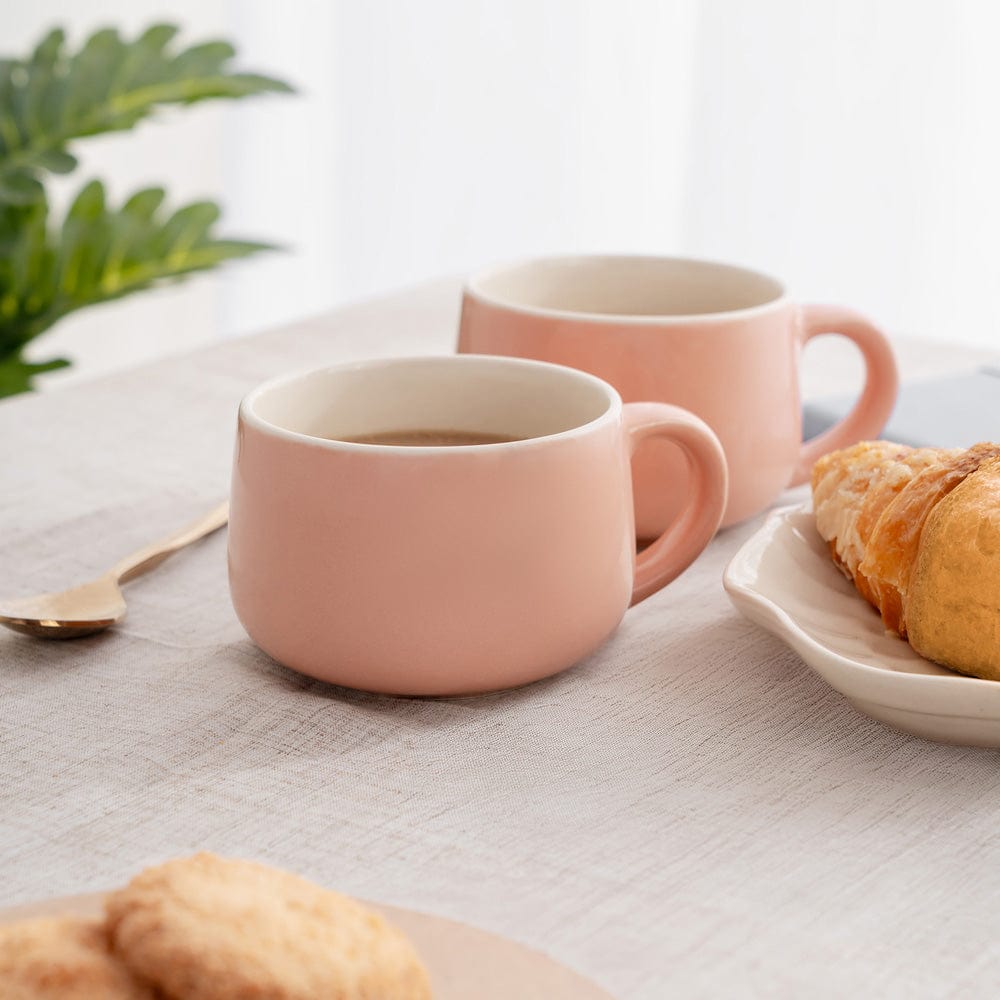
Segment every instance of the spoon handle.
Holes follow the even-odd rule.
[[[151,570],[180,549],[224,526],[228,520],[230,504],[226,501],[185,527],[165,538],[144,547],[120,560],[108,573],[123,584]]]

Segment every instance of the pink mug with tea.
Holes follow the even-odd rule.
[[[729,492],[723,526],[743,520],[769,506],[785,488],[806,482],[814,460],[829,451],[879,434],[892,410],[897,392],[897,371],[888,339],[866,318],[843,306],[800,305],[789,299],[778,280],[741,267],[681,258],[588,256],[542,259],[501,266],[472,276],[464,291],[458,347],[460,352],[532,358],[572,366],[599,376],[615,386],[625,400],[660,400],[695,412],[717,433],[725,451],[729,469]],[[866,380],[858,402],[843,421],[816,438],[803,443],[798,378],[800,351],[811,338],[828,333],[844,335],[857,345],[866,365]],[[654,537],[666,527],[684,500],[686,471],[671,443],[656,441],[643,448],[633,462],[638,537]]]
[[[607,382],[574,369],[521,359],[448,356],[350,363],[271,381],[251,392],[241,403],[233,473],[229,538],[230,587],[235,610],[254,642],[285,666],[326,681],[372,691],[410,695],[466,694],[520,685],[563,670],[593,651],[615,629],[628,606],[668,584],[706,547],[720,522],[726,494],[726,467],[720,444],[701,420],[676,407],[655,403],[625,404]],[[640,441],[668,439],[691,467],[683,509],[666,533],[636,556],[629,456]]]

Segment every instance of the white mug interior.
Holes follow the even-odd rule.
[[[728,264],[680,258],[629,256],[581,256],[540,259],[505,265],[476,274],[467,284],[468,292],[484,300],[506,307],[547,314],[587,315],[625,317],[677,317],[736,312],[769,306],[785,297],[782,283],[761,273]]]
[[[507,443],[457,446],[485,448],[498,447],[580,430],[619,411],[622,403],[614,389],[598,378],[563,366],[527,360],[473,355],[376,360],[344,365],[276,379],[253,390],[241,404],[242,419],[269,433],[340,447],[395,447],[390,445],[355,444],[342,439],[396,431],[447,430],[502,436],[516,440]]]

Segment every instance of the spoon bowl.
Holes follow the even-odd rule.
[[[109,573],[95,580],[63,592],[39,595],[5,603],[0,610],[0,623],[15,631],[38,637],[63,639],[80,637],[98,632],[117,623],[126,615],[126,604],[116,578]]]
[[[227,502],[175,533],[123,558],[116,565],[96,579],[65,591],[0,602],[0,624],[16,632],[40,638],[63,639],[79,638],[99,632],[121,621],[126,613],[126,603],[119,585],[152,570],[175,552],[225,525],[228,519],[229,506]]]

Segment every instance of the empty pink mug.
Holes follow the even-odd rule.
[[[789,299],[779,281],[754,271],[723,264],[675,258],[594,256],[542,259],[497,267],[470,278],[465,289],[458,347],[461,352],[533,358],[576,367],[601,377],[617,388],[624,400],[656,400],[676,404],[697,414],[717,433],[729,465],[729,497],[722,525],[736,523],[768,507],[786,487],[806,482],[813,462],[826,452],[879,434],[890,414],[898,391],[896,367],[888,340],[868,319],[840,306],[800,305]],[[799,358],[806,341],[825,333],[838,333],[852,340],[862,353],[867,372],[864,388],[853,411],[834,428],[803,444],[798,377]],[[684,501],[684,466],[670,442],[653,442],[637,456],[633,466],[639,538],[653,537],[664,529]]]
[[[726,496],[726,465],[719,442],[701,420],[676,407],[654,403],[624,404],[613,388],[596,377],[561,366],[517,359],[451,356],[369,361],[342,365],[271,381],[249,393],[240,406],[232,486],[229,543],[230,586],[235,610],[254,642],[282,664],[322,680],[365,690],[408,695],[467,694],[519,685],[564,670],[592,651],[615,629],[627,607],[669,583],[703,550],[719,525]],[[639,442],[654,437],[670,440],[690,464],[689,488],[682,511],[666,532],[636,557],[629,455]],[[431,439],[440,432],[500,437],[495,443],[426,444],[358,442],[359,437],[413,435]]]

